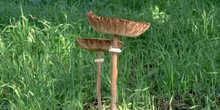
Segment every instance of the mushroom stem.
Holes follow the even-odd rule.
[[[101,69],[101,63],[103,62],[96,62],[97,64],[97,74],[96,78],[97,76],[96,85],[97,99],[98,106],[98,110],[102,110],[101,95],[101,81],[100,77]],[[98,59],[101,59],[101,55],[102,53],[99,49],[98,54]]]
[[[112,98],[111,105],[111,110],[116,110],[117,108],[116,104],[117,102],[117,70],[118,72],[117,67],[117,52],[113,52],[112,55],[112,69],[111,84],[111,94]],[[116,35],[114,35],[113,41],[112,48],[117,48],[118,46],[118,36]]]

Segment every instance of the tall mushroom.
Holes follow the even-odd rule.
[[[140,35],[146,31],[149,28],[150,24],[151,23],[143,22],[137,22],[125,20],[124,19],[112,18],[97,16],[91,11],[89,12],[87,12],[87,18],[92,28],[98,31],[103,33],[108,34],[114,35],[113,40],[112,49],[109,50],[112,52],[112,69],[111,88],[111,93],[112,97],[111,106],[111,110],[116,110],[117,108],[116,104],[117,102],[117,62],[117,55],[118,51],[117,47],[118,43],[118,36],[135,37],[139,36]]]
[[[113,41],[109,39],[103,39],[87,38],[75,38],[76,42],[81,48],[92,51],[96,51],[98,52],[98,56],[96,60],[95,61],[97,64],[97,73],[96,86],[97,100],[98,106],[98,110],[102,110],[101,97],[101,81],[100,77],[101,71],[101,64],[104,60],[101,55],[103,51],[104,52],[108,52],[109,49],[112,44]],[[118,44],[117,48],[121,48],[123,46],[123,42],[119,41],[118,42],[119,46]]]

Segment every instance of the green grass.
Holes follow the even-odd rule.
[[[182,0],[174,1],[170,0],[165,2],[159,0],[153,1],[149,1],[141,0],[137,1],[123,0],[125,1],[107,0],[103,1],[99,0],[88,1],[54,0],[43,0],[39,1],[29,0],[0,0],[0,31],[0,101],[0,110],[24,110],[28,109],[33,110],[56,110],[60,109],[67,110],[92,110],[96,108],[96,93],[95,88],[96,66],[93,60],[96,58],[96,53],[87,51],[79,48],[75,43],[75,37],[81,37],[112,38],[112,36],[97,32],[91,28],[85,16],[87,11],[92,10],[95,14],[103,16],[116,17],[130,20],[151,22],[151,26],[144,34],[137,38],[131,38],[119,37],[125,44],[119,56],[118,65],[118,110],[145,110],[192,109],[215,110],[220,108],[220,43],[220,17],[219,13],[220,9],[220,3],[216,0],[209,1],[205,0],[184,1]],[[110,92],[110,80],[111,54],[104,53],[105,62],[102,65],[102,94],[103,108],[109,108],[111,99]]]

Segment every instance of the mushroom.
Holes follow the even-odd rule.
[[[96,86],[97,100],[98,106],[98,110],[102,110],[101,97],[101,82],[100,78],[101,70],[101,64],[104,60],[101,55],[103,51],[104,52],[108,52],[109,48],[112,44],[113,41],[109,39],[105,39],[89,38],[76,38],[76,42],[81,48],[92,51],[96,51],[98,52],[98,56],[96,60],[95,61],[97,64],[97,73]],[[119,46],[118,44],[117,48],[121,48],[123,46],[123,42],[119,41],[118,42]]]
[[[112,68],[111,87],[111,94],[112,98],[111,105],[111,110],[116,110],[117,108],[116,104],[117,102],[117,62],[117,55],[118,51],[114,51],[117,50],[118,40],[118,36],[135,37],[139,36],[140,35],[146,31],[149,28],[150,24],[151,23],[143,22],[138,22],[130,21],[122,19],[105,17],[97,16],[91,11],[89,12],[87,12],[87,18],[89,22],[93,29],[106,34],[110,34],[114,35],[113,39],[112,48],[114,48],[109,50],[112,52]]]

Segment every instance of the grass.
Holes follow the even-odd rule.
[[[137,38],[120,38],[125,44],[122,51],[119,55],[118,86],[118,110],[147,110],[190,109],[211,110],[220,108],[220,53],[220,36],[220,15],[218,14],[220,5],[217,0],[208,1],[204,0],[184,1],[174,1],[170,0],[165,2],[159,0],[153,1],[131,1],[127,0],[123,1],[110,0],[102,1],[100,0],[83,2],[67,0],[43,0],[39,1],[27,0],[2,0],[0,3],[0,12],[2,16],[0,18],[0,52],[1,56],[0,61],[0,109],[5,110],[30,109],[33,110],[55,110],[59,109],[68,110],[91,110],[96,108],[95,75],[96,66],[93,61],[96,57],[96,53],[83,50],[77,47],[74,40],[77,37],[85,37],[112,38],[112,36],[99,33],[93,30],[89,25],[86,19],[85,15],[87,11],[92,10],[98,15],[116,17],[130,20],[151,22],[151,26],[147,32]],[[104,53],[105,61],[102,65],[102,94],[103,108],[109,108],[110,102],[110,65],[111,54]]]

